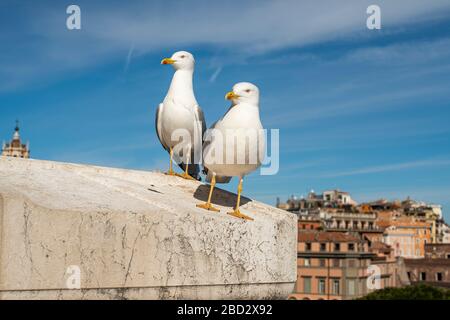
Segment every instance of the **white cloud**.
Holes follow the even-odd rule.
[[[367,62],[380,64],[397,65],[404,65],[428,63],[442,60],[441,59],[450,57],[450,38],[445,38],[432,41],[412,42],[395,44],[383,47],[367,47],[353,51],[344,58],[345,60],[353,62]]]
[[[422,167],[450,166],[450,160],[434,160],[423,160],[401,163],[376,166],[367,167],[353,170],[335,173],[331,173],[322,175],[321,177],[327,178],[348,176],[368,174],[387,172],[395,171],[412,169]]]
[[[68,31],[65,27],[65,7],[53,4],[45,9],[40,6],[24,9],[23,5],[11,11],[12,16],[15,12],[22,18],[8,21],[10,25],[22,21],[21,25],[3,26],[11,31],[3,34],[1,41],[9,45],[9,51],[0,55],[3,63],[0,67],[0,78],[6,80],[0,84],[0,90],[10,89],[30,80],[42,80],[48,76],[104,63],[124,56],[129,52],[130,42],[136,46],[133,55],[141,55],[160,50],[173,51],[182,48],[188,49],[198,45],[205,45],[219,47],[235,54],[255,55],[273,50],[301,46],[350,36],[365,37],[371,34],[365,27],[366,9],[372,1],[350,0],[346,1],[324,0],[319,2],[310,0],[301,0],[230,2],[195,1],[175,2],[130,2],[104,3],[79,0],[82,13],[82,31]],[[433,19],[437,14],[448,11],[450,4],[447,0],[437,0],[430,2],[419,0],[401,0],[393,1],[379,0],[378,3],[382,9],[383,28],[387,29],[419,20]]]

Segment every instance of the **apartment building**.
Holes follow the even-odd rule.
[[[352,299],[364,295],[368,293],[367,282],[367,276],[368,268],[371,263],[371,258],[375,256],[369,249],[367,241],[363,241],[356,237],[348,234],[337,232],[330,232],[314,230],[299,230],[298,243],[298,277],[294,294],[289,297],[292,299],[305,300],[333,300]]]
[[[405,259],[405,263],[409,279],[413,284],[418,283],[424,283],[440,287],[450,288],[450,244],[427,244],[425,247],[425,258],[421,259]]]
[[[383,242],[389,245],[394,249],[395,255],[410,259],[424,258],[425,254],[425,245],[431,243],[431,231],[432,227],[429,223],[417,221],[413,218],[405,218],[403,219],[389,222],[384,231],[383,238]]]

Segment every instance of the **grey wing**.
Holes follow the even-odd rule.
[[[162,111],[164,106],[163,103],[160,103],[156,111],[155,124],[156,132],[159,140],[161,144],[164,148],[166,150],[169,152],[169,150],[168,146],[165,142],[162,135],[162,130],[161,117]]]
[[[196,129],[195,136],[199,139],[195,141],[194,142],[194,148],[192,154],[192,158],[195,159],[201,159],[202,148],[204,141],[204,137],[206,130],[206,123],[203,111],[202,110],[199,105],[195,105],[193,109],[194,117],[195,121],[201,125],[199,126],[195,126],[195,131]]]
[[[211,144],[211,137],[208,136],[212,133],[210,133],[209,130],[211,130],[215,129],[215,127],[220,120],[217,120],[208,130],[208,131],[205,130],[203,141],[203,152],[205,151],[207,147]]]
[[[205,130],[203,134],[203,140],[202,151],[204,155],[205,150],[208,148],[211,143],[212,139],[211,132],[215,129],[217,124],[222,120],[220,119],[219,119],[211,125],[211,126],[207,131],[205,125]],[[204,173],[207,174],[207,170],[205,167]]]
[[[230,182],[232,178],[233,177],[227,176],[222,176],[216,175],[216,183],[225,184]],[[203,171],[206,176],[206,181],[210,183],[212,180],[212,172],[210,172],[206,166]],[[211,137],[208,137],[208,132],[205,136],[208,138],[204,140],[203,147],[203,151],[205,151],[207,147],[211,144]],[[213,123],[210,129],[212,130],[216,128],[217,124],[224,118],[222,118]]]
[[[206,123],[203,111],[202,110],[199,105],[195,105],[194,110],[195,120],[201,122],[201,129],[202,143],[204,139],[204,134],[206,130]]]

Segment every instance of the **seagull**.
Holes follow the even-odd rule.
[[[212,211],[218,212],[219,210],[211,205],[211,197],[216,183],[228,183],[233,176],[239,177],[238,193],[236,206],[233,211],[227,214],[246,220],[253,220],[252,218],[241,213],[239,209],[244,176],[255,170],[260,166],[265,154],[265,136],[260,118],[259,109],[259,91],[258,87],[251,83],[245,82],[234,84],[233,90],[227,93],[225,98],[232,101],[232,105],[223,117],[215,123],[212,126],[206,133],[203,148],[203,163],[207,177],[207,181],[211,183],[208,199],[206,203],[197,205],[197,207]]]
[[[164,65],[172,65],[175,70],[169,89],[165,98],[157,109],[156,114],[155,124],[157,135],[164,149],[170,153],[170,163],[167,175],[178,175],[173,170],[173,158],[184,172],[181,176],[186,179],[193,179],[200,180],[200,167],[198,161],[201,156],[201,148],[206,125],[204,114],[202,110],[198,104],[193,91],[193,78],[195,59],[191,53],[184,51],[180,51],[173,54],[171,58],[165,58],[160,63]],[[174,153],[174,149],[182,150],[178,153]],[[178,133],[184,134],[180,142],[180,137]]]

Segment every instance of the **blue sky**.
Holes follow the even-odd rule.
[[[261,115],[265,128],[280,128],[280,172],[274,176],[250,175],[245,182],[244,194],[273,205],[277,196],[285,199],[292,194],[306,195],[308,191],[337,188],[348,191],[359,201],[381,198],[400,199],[410,196],[416,199],[444,205],[445,216],[450,219],[450,2],[437,0],[359,1],[253,1],[243,2],[185,1],[181,2],[151,1],[3,1],[0,5],[0,139],[10,139],[16,118],[20,119],[23,138],[30,140],[33,158],[150,170],[166,170],[168,159],[154,132],[154,111],[164,97],[172,75],[171,67],[159,65],[160,60],[178,50],[188,50],[196,56],[195,88],[197,98],[210,125],[229,108],[223,96],[236,82],[249,81],[259,85],[261,92]],[[79,4],[82,14],[82,30],[68,31],[65,25],[67,5]],[[366,6],[375,3],[381,7],[382,30],[366,29]],[[234,183],[222,187],[235,191]]]

